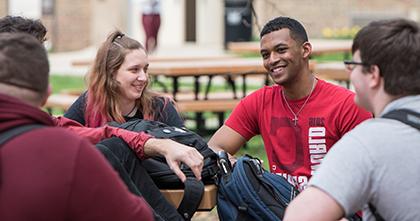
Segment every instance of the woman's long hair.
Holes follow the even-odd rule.
[[[118,70],[124,61],[127,54],[134,50],[145,50],[143,46],[137,41],[124,35],[119,31],[115,31],[108,36],[106,40],[101,46],[98,51],[93,65],[88,75],[88,94],[85,114],[86,126],[91,127],[96,127],[101,126],[110,121],[116,121],[120,123],[126,122],[125,121],[117,101],[121,95],[119,84],[116,80],[116,75]],[[144,119],[153,120],[160,114],[158,109],[154,111],[153,102],[159,94],[150,90],[148,86],[150,82],[148,74],[146,84],[141,96],[136,102],[137,108],[143,113]],[[168,103],[168,98],[164,98],[164,105]]]

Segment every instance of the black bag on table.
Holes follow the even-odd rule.
[[[144,166],[155,183],[160,189],[184,189],[184,197],[177,211],[187,219],[190,219],[200,204],[204,191],[204,184],[214,184],[216,181],[219,168],[217,162],[218,156],[208,146],[205,140],[195,133],[186,129],[170,126],[160,122],[145,120],[133,120],[120,124],[112,121],[109,125],[133,131],[140,132],[144,132],[158,138],[170,139],[182,144],[195,148],[201,153],[204,158],[204,164],[201,176],[202,177],[201,181],[197,181],[192,171],[187,165],[183,164],[180,165],[180,170],[187,176],[187,180],[184,184],[173,171],[169,167],[164,157],[158,156],[143,160],[143,166]]]

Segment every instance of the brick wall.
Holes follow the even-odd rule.
[[[123,32],[127,32],[127,27],[128,11],[127,0],[92,0],[91,21],[91,29],[92,33],[90,37],[90,40],[92,44],[97,46],[104,41],[108,35],[114,30],[118,29]]]
[[[43,16],[42,20],[49,32],[47,37],[51,40],[53,51],[66,51],[82,49],[90,45],[91,27],[91,0],[74,0],[70,1],[66,0],[55,0],[55,10],[53,15]]]
[[[8,5],[7,7],[8,0],[0,0],[0,17],[3,17],[7,15],[8,11]]]

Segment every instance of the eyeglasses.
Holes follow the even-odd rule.
[[[362,62],[358,62],[349,60],[345,60],[347,61],[344,61],[345,68],[349,71],[351,71],[349,72],[353,71],[356,66],[356,65],[369,66],[369,64]]]

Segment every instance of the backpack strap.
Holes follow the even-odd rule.
[[[383,116],[383,118],[394,119],[420,130],[420,113],[407,109],[398,109],[387,113]]]
[[[7,142],[13,138],[19,135],[36,128],[44,127],[44,125],[34,124],[29,124],[27,125],[19,126],[6,131],[0,134],[0,147]]]
[[[202,197],[204,193],[204,186],[203,182],[199,181],[194,177],[187,177],[186,181],[184,183],[185,186],[184,191],[184,195],[182,200],[178,208],[178,212],[183,216],[185,220],[191,220],[191,219],[195,212],[198,208],[201,202]]]
[[[369,209],[373,216],[375,217],[376,221],[385,221],[385,219],[380,215],[375,206],[371,203],[368,204],[369,208]]]
[[[398,109],[391,111],[382,116],[382,118],[392,119],[397,120],[412,127],[418,129],[416,130],[420,130],[420,113],[407,109]],[[377,221],[383,221],[385,220],[379,213],[376,208],[372,203],[368,203],[369,209]]]

